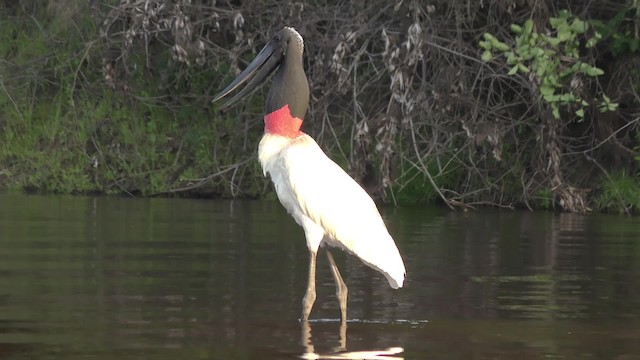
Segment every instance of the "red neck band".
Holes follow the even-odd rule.
[[[291,138],[294,138],[300,135],[300,130],[303,120],[292,116],[288,104],[264,116],[265,130],[264,128],[265,133],[275,134]]]

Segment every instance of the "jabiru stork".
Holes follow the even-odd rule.
[[[246,96],[271,73],[276,72],[265,102],[264,133],[258,148],[259,161],[265,176],[269,174],[280,202],[297,223],[303,228],[309,253],[308,285],[303,300],[301,321],[307,321],[316,297],[315,277],[316,267],[316,256],[321,246],[336,247],[356,256],[365,264],[383,274],[393,289],[402,287],[406,272],[404,264],[397,247],[385,225],[374,202],[364,189],[339,166],[328,157],[311,137],[300,130],[309,103],[309,86],[303,67],[304,42],[300,34],[292,27],[285,27],[276,33],[240,75],[214,98],[213,102],[223,98],[248,80],[248,84],[221,107],[226,108],[236,101]],[[327,255],[336,285],[336,293],[340,306],[342,322],[346,322],[347,294],[348,289],[328,248]]]

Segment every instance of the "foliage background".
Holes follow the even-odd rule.
[[[152,0],[90,1],[4,0],[0,5],[0,189],[61,193],[268,197],[274,195],[256,160],[255,151],[262,129],[262,105],[267,86],[225,114],[219,114],[209,100],[247,64],[275,31],[285,25],[295,26],[305,39],[305,65],[311,88],[310,108],[303,129],[315,138],[324,150],[378,198],[394,203],[439,202],[452,207],[498,206],[503,207],[549,208],[577,212],[598,210],[630,213],[640,208],[639,150],[640,144],[639,50],[640,1],[609,1],[454,0],[450,1],[244,1]],[[595,78],[574,74],[560,83],[564,91],[578,95],[588,103],[581,117],[571,105],[561,106],[558,119],[540,93],[540,79],[522,71],[508,76],[511,66],[497,53],[485,63],[479,43],[488,32],[512,48],[516,46],[511,26],[531,19],[538,34],[553,34],[549,19],[558,15],[563,9],[592,25],[591,31],[576,40],[582,45],[596,30],[603,38],[593,47],[579,46],[576,58],[605,72]],[[603,93],[619,106],[614,111],[598,112]],[[571,65],[565,58],[557,57],[559,71]]]

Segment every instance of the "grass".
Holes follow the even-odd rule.
[[[187,99],[165,103],[166,94],[205,94],[211,85],[212,70],[172,64],[169,52],[152,58],[155,68],[147,67],[146,51],[135,51],[127,61],[129,76],[126,85],[139,91],[131,92],[106,87],[102,76],[102,46],[108,46],[96,40],[87,41],[82,34],[97,32],[94,21],[85,14],[87,8],[70,11],[68,6],[40,6],[33,2],[33,16],[17,17],[15,21],[0,21],[0,63],[0,189],[15,191],[22,190],[49,193],[88,193],[153,195],[160,194],[192,193],[229,196],[240,194],[255,196],[265,188],[265,181],[256,165],[246,159],[253,157],[260,132],[253,129],[238,132],[239,123],[232,115],[221,116],[215,113],[204,96],[199,99]],[[157,69],[163,69],[168,75],[161,84]],[[234,171],[223,171],[236,163]]]
[[[640,209],[640,176],[636,175],[629,175],[624,170],[607,176],[603,176],[600,188],[593,200],[596,210],[622,214],[627,214]]]

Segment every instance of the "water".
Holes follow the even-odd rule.
[[[342,253],[333,251],[349,289],[348,324],[341,327],[333,282],[324,253],[318,256],[318,297],[308,327],[298,323],[305,286],[308,256],[302,232],[277,202],[109,198],[0,195],[0,359],[294,359],[298,358],[431,359],[640,359],[640,219],[614,216],[482,211],[466,213],[424,208],[383,209],[383,214],[405,259],[408,275],[404,289],[390,290],[383,277]]]

